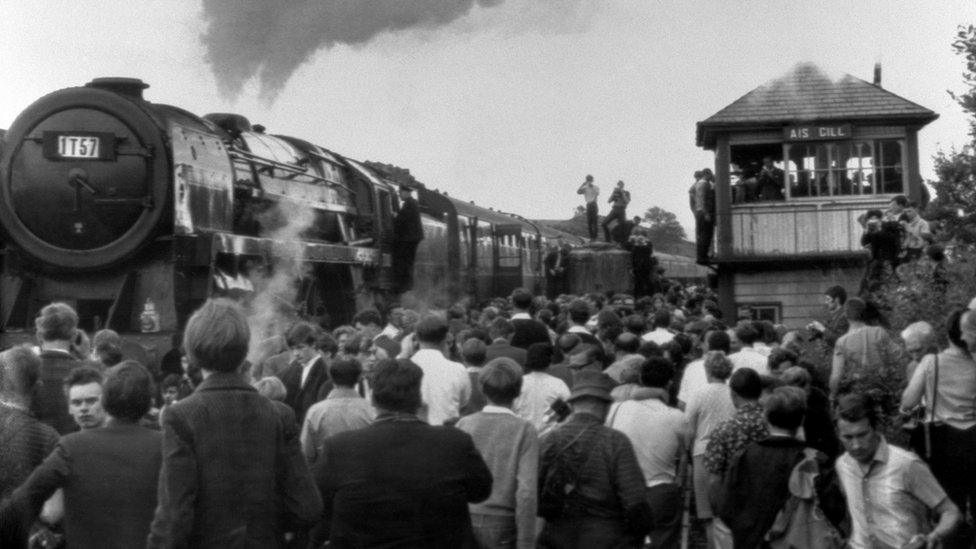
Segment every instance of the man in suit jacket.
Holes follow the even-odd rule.
[[[526,363],[527,352],[526,349],[512,346],[509,341],[514,333],[514,327],[511,321],[501,317],[494,319],[489,327],[489,336],[492,340],[491,344],[486,347],[485,363],[497,358],[502,357],[510,358],[520,365],[524,367]]]
[[[412,197],[410,188],[402,185],[398,191],[401,202],[400,209],[395,217],[393,226],[394,234],[392,265],[395,288],[396,292],[403,292],[409,290],[413,287],[413,268],[417,247],[424,237],[419,205],[416,199]]]
[[[152,395],[152,378],[148,371],[136,361],[126,361],[108,370],[103,387],[103,406],[108,415],[107,425],[64,436],[50,455],[13,494],[9,502],[0,512],[0,524],[8,524],[14,519],[10,513],[22,513],[31,519],[37,516],[46,500],[59,488],[64,489],[64,518],[62,523],[68,545],[73,548],[124,548],[144,546],[156,505],[157,482],[162,458],[160,433],[140,426],[138,421],[149,411]]]
[[[190,547],[276,547],[286,532],[295,531],[318,518],[321,512],[321,499],[313,484],[294,430],[288,430],[273,404],[248,384],[241,370],[248,351],[249,329],[244,315],[236,305],[222,300],[206,302],[190,319],[185,329],[184,344],[188,359],[202,369],[204,380],[193,394],[169,407],[163,417],[163,463],[159,481],[158,503],[148,542],[149,548]]]
[[[512,323],[514,331],[510,342],[513,346],[526,349],[533,343],[543,343],[552,344],[547,328],[542,322],[532,317],[530,311],[532,304],[533,294],[524,288],[516,288],[510,298],[513,306]]]
[[[78,319],[77,313],[65,303],[55,302],[44,307],[35,322],[37,336],[40,342],[41,355],[40,386],[32,403],[32,411],[39,420],[51,426],[61,435],[77,431],[78,427],[69,413],[62,383],[70,371],[81,366],[82,362],[70,354],[71,342],[76,330]]]
[[[301,425],[308,408],[320,400],[320,392],[325,384],[331,384],[329,379],[325,361],[320,355],[315,345],[317,340],[318,330],[310,323],[299,323],[288,330],[287,339],[292,355],[292,360],[290,365],[278,374],[279,379],[284,383],[287,393],[284,402],[294,410],[297,421]]]
[[[27,347],[18,347],[0,353],[0,500],[7,498],[53,450],[58,441],[58,434],[52,427],[37,420],[30,412],[31,403],[38,381],[41,360]],[[17,521],[7,522],[0,521],[0,547],[26,547],[30,524]]]
[[[491,494],[492,480],[491,474],[469,435],[452,427],[427,425],[416,414],[421,404],[421,369],[409,359],[379,361],[374,373],[372,400],[379,413],[371,426],[339,434],[326,441],[323,454],[315,465],[315,478],[325,502],[325,519],[331,525],[330,548],[387,546],[445,548],[461,547],[472,536],[468,504],[483,501]],[[325,539],[313,539],[318,544]]]
[[[568,273],[570,244],[561,237],[557,237],[557,247],[550,251],[545,258],[546,292],[547,298],[554,299],[561,294],[568,293]]]

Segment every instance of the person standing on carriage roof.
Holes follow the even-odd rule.
[[[577,194],[583,194],[585,199],[588,235],[591,241],[596,240],[598,233],[598,198],[600,190],[598,186],[593,183],[594,179],[592,175],[587,175],[584,182],[577,191]]]
[[[393,223],[394,237],[392,255],[392,262],[394,289],[398,294],[413,289],[413,270],[417,247],[424,237],[419,205],[416,199],[412,197],[410,187],[400,185],[399,194],[401,204]]]

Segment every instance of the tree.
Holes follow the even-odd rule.
[[[648,208],[643,217],[643,220],[650,224],[649,232],[651,241],[655,243],[661,241],[680,241],[686,239],[686,234],[684,229],[677,220],[676,214],[655,206]]]
[[[969,142],[958,149],[938,152],[934,158],[934,166],[938,179],[930,182],[937,196],[926,212],[928,217],[939,222],[943,229],[940,239],[953,246],[969,249],[976,247],[976,26],[959,26],[952,48],[966,59],[966,71],[962,76],[967,90],[959,94],[949,91],[950,96],[961,106],[964,111],[973,117],[970,121]]]

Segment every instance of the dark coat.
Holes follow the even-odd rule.
[[[285,386],[287,393],[284,402],[294,410],[297,422],[300,426],[303,422],[305,414],[310,407],[321,399],[319,397],[323,384],[331,384],[325,362],[320,356],[313,365],[303,387],[301,383],[302,365],[293,363],[279,373],[278,376]]]
[[[296,524],[311,524],[321,514],[321,499],[313,484],[296,436],[291,436],[274,404],[262,396],[237,373],[213,373],[191,395],[169,407],[163,417],[163,464],[159,481],[158,506],[151,530],[148,547],[277,547],[286,528],[283,517]]]
[[[338,549],[350,547],[457,548],[470,536],[471,526],[467,503],[483,501],[491,494],[491,474],[469,435],[453,427],[431,426],[415,418],[395,422],[381,414],[373,425],[359,430],[342,433],[326,440],[322,458],[316,462],[314,474],[325,504],[325,519],[331,521],[331,547]]]
[[[533,343],[542,343],[551,344],[551,342],[547,328],[542,322],[534,319],[523,319],[512,320],[511,322],[515,330],[510,342],[513,346],[526,349]]]
[[[424,239],[423,228],[420,215],[419,203],[413,197],[403,200],[400,209],[395,217],[393,226],[394,232],[394,239],[398,242],[419,242]]]
[[[37,516],[46,500],[59,488],[64,489],[64,531],[71,548],[127,548],[144,546],[156,506],[158,477],[162,458],[161,434],[136,424],[112,421],[103,427],[70,434],[62,438],[53,452],[12,495],[11,506],[25,510],[33,517]],[[8,522],[6,506],[0,514],[0,524]]]
[[[523,367],[526,365],[527,357],[527,353],[526,349],[512,346],[508,341],[495,341],[486,347],[486,355],[485,359],[486,363],[496,358],[503,357],[509,358],[513,360]]]
[[[66,352],[51,350],[41,351],[40,386],[33,400],[31,410],[38,419],[54,428],[61,435],[77,431],[78,427],[68,410],[67,401],[63,387],[64,378],[75,368],[80,367],[84,364]]]
[[[803,459],[805,443],[796,439],[783,437],[770,437],[750,444],[734,459],[723,481],[723,492],[718,514],[732,532],[736,548],[753,548],[759,546],[789,497],[789,479],[795,466]]]

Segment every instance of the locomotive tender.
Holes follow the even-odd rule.
[[[162,340],[180,329],[191,312],[209,297],[228,295],[247,299],[278,273],[290,278],[279,298],[308,314],[327,313],[333,322],[347,321],[357,308],[391,301],[390,255],[392,220],[397,207],[396,178],[378,165],[362,163],[300,139],[270,134],[237,114],[211,114],[200,117],[176,107],[145,101],[143,91],[149,85],[133,78],[98,78],[83,86],[58,90],[29,105],[0,139],[0,347],[31,338],[38,309],[53,301],[65,301],[77,309],[83,330],[111,328],[150,348],[163,349]],[[583,240],[513,215],[486,209],[416,185],[426,236],[418,251],[415,289],[421,298],[472,296],[476,301],[504,294],[519,286],[542,291],[544,253],[555,237]],[[146,310],[154,310],[157,322],[144,325]]]

